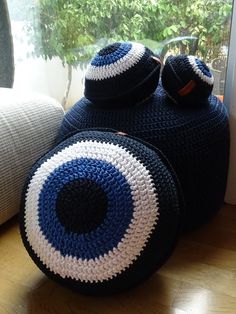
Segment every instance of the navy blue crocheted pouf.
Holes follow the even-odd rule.
[[[207,221],[223,204],[228,169],[229,147],[229,133],[228,116],[226,108],[215,96],[209,95],[212,89],[213,80],[209,71],[203,63],[195,58],[181,57],[176,59],[170,58],[163,70],[166,92],[160,82],[155,92],[147,97],[147,93],[142,88],[143,77],[140,71],[139,101],[135,104],[124,101],[114,106],[113,101],[101,103],[95,99],[91,101],[85,96],[73,106],[66,114],[62,123],[59,136],[60,140],[82,129],[97,127],[114,128],[144,140],[157,147],[166,155],[176,172],[180,181],[184,194],[186,206],[186,214],[184,222],[184,229],[191,229]],[[119,76],[123,73],[123,78],[127,70],[125,66],[121,67],[117,61],[113,67],[118,69],[113,76],[119,83]],[[99,80],[100,85],[109,86],[109,78],[100,78],[94,76],[93,85]],[[85,91],[92,78],[90,74],[85,81]],[[132,67],[139,67],[134,53]],[[93,69],[94,73],[101,71],[99,63]],[[197,102],[194,92],[195,87],[198,91]],[[139,58],[145,53],[139,51]],[[187,80],[194,81],[189,85]],[[117,50],[114,45],[113,53]],[[201,77],[205,78],[201,84]],[[107,55],[111,54],[108,48]],[[180,62],[181,68],[177,68]],[[87,91],[87,97],[91,94]],[[183,106],[180,105],[183,98]],[[102,71],[106,72],[105,66]],[[183,79],[178,83],[180,77]],[[182,90],[179,95],[178,90]],[[158,81],[154,80],[156,85]]]
[[[103,295],[119,292],[136,285],[147,278],[165,262],[173,250],[179,233],[180,214],[183,205],[181,191],[175,174],[166,158],[160,151],[141,141],[118,133],[95,131],[84,131],[76,134],[61,143],[39,160],[33,167],[26,182],[22,198],[22,205],[20,215],[20,226],[23,242],[31,258],[44,273],[56,281],[86,294]]]

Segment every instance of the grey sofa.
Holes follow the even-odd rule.
[[[54,144],[64,113],[63,109],[59,103],[53,99],[43,95],[39,94],[21,91],[15,91],[14,89],[0,88],[0,225],[17,213],[19,209],[21,192],[26,176],[32,165],[36,160],[50,149]]]

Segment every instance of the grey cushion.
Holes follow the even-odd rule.
[[[12,89],[8,89],[0,88],[0,224],[4,222],[18,212],[20,204],[20,197],[26,176],[32,165],[38,158],[44,154],[54,145],[63,116],[64,112],[60,104],[53,99],[43,95],[34,93],[16,91]]]

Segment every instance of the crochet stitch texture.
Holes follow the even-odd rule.
[[[158,83],[161,65],[157,60],[153,58],[153,52],[141,44],[137,43],[125,42],[123,43],[116,43],[108,46],[99,51],[90,64],[86,73],[85,80],[85,96],[90,100],[98,104],[112,106],[118,103],[123,105],[136,103],[151,95],[155,90]]]
[[[112,100],[99,104],[96,99],[92,101],[85,97],[79,100],[66,114],[62,123],[58,141],[82,129],[93,128],[112,128],[144,140],[161,150],[169,160],[178,175],[184,194],[186,205],[186,213],[183,225],[185,229],[192,229],[206,221],[218,210],[223,203],[228,169],[229,147],[229,129],[227,109],[215,96],[210,95],[213,84],[213,77],[203,62],[192,56],[178,56],[169,58],[163,68],[162,77],[165,90],[160,82],[152,81],[156,88],[151,97],[142,86],[138,90],[139,99],[134,103],[127,97],[116,103]],[[99,89],[102,85],[111,87],[99,90],[105,96],[113,93],[113,86],[108,83],[117,81],[116,89],[133,83],[125,72],[118,74],[113,78],[100,79],[100,85],[96,85],[99,81],[93,80],[92,91],[94,85]],[[128,54],[125,48],[129,44],[115,44],[105,49],[92,60],[91,64],[95,63],[94,72],[100,67],[101,62],[119,49],[123,51],[123,55]],[[134,76],[141,82],[143,78],[142,67],[135,63],[128,71],[132,72],[132,68],[140,69],[139,75]],[[192,79],[195,89],[188,94],[183,89]],[[144,64],[148,63],[147,59],[142,59]],[[179,94],[178,90],[182,90],[184,96]],[[149,56],[154,55],[149,50]],[[182,78],[180,83],[177,78]],[[146,69],[151,70],[148,65]]]
[[[197,58],[193,56],[181,55],[176,56],[169,56],[166,61],[162,73],[162,83],[164,88],[168,95],[173,101],[181,106],[185,105],[190,106],[199,106],[202,102],[206,102],[212,91],[213,87],[214,79],[212,74],[209,69],[204,62]]]
[[[31,258],[44,273],[56,281],[86,294],[97,295],[105,295],[119,292],[137,285],[148,277],[164,263],[172,252],[180,231],[193,228],[208,220],[220,207],[223,202],[228,168],[229,144],[229,133],[228,116],[224,104],[211,94],[213,83],[213,77],[204,62],[192,56],[183,56],[169,57],[162,71],[162,82],[159,83],[160,65],[158,57],[141,44],[128,42],[112,44],[99,51],[88,68],[85,81],[85,95],[65,114],[58,138],[58,145],[35,163],[27,179],[22,197],[22,207],[20,213],[20,225],[23,242]]]
[[[21,231],[24,243],[29,253],[40,269],[55,280],[88,294],[107,294],[126,289],[142,281],[162,265],[172,251],[177,239],[179,224],[180,201],[181,197],[178,182],[172,169],[163,155],[159,152],[134,139],[109,132],[85,131],[75,135],[64,141],[35,164],[28,178],[23,195],[21,217]],[[80,196],[75,208],[69,195],[76,195]],[[80,202],[81,193],[90,197],[83,197],[84,204]],[[60,214],[63,199],[64,219]],[[91,208],[96,201],[96,212]],[[77,221],[76,229],[73,221]],[[91,215],[90,209],[95,215]]]

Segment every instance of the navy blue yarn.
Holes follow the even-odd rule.
[[[103,55],[112,54],[114,52],[120,47],[121,43],[119,42],[115,43],[113,43],[107,46],[106,46],[99,51],[98,53],[101,57]]]
[[[97,228],[103,222],[106,215],[107,209],[107,197],[105,193],[98,184],[93,181],[86,179],[81,179],[79,180],[75,180],[63,186],[63,187],[58,194],[56,204],[56,210],[58,219],[65,228],[67,232],[73,232],[78,234],[82,234],[87,233]]]
[[[38,207],[40,228],[50,244],[64,256],[68,255],[79,258],[86,259],[95,259],[115,248],[123,237],[131,221],[133,212],[133,205],[130,187],[125,178],[112,164],[99,160],[84,158],[69,161],[65,163],[52,172],[44,184],[39,197],[39,203]],[[57,216],[56,209],[56,200],[59,192],[67,183],[84,178],[89,179],[99,184],[107,196],[108,200],[108,207],[106,217],[101,225],[94,230],[85,234],[67,233],[64,227],[60,222]]]
[[[200,106],[204,103],[208,103],[208,99],[212,92],[213,84],[210,84],[203,80],[201,78],[195,71],[187,55],[180,55],[176,56],[169,56],[166,60],[162,73],[162,83],[163,87],[167,93],[175,102],[181,106],[191,106],[196,107]],[[204,62],[196,58],[195,59],[198,67],[206,76],[211,77],[210,71]],[[191,81],[195,82],[194,88],[188,93],[183,95],[179,93],[181,89],[185,87]]]
[[[195,58],[196,63],[198,67],[202,72],[203,74],[209,77],[212,77],[212,75],[210,71],[209,70],[202,61],[197,58]]]
[[[54,148],[38,161],[32,168],[30,172],[26,183],[24,187],[20,213],[20,229],[23,242],[29,254],[38,267],[48,276],[59,283],[77,290],[83,293],[97,295],[104,295],[116,293],[130,288],[138,284],[144,280],[157,270],[167,259],[173,250],[179,234],[180,210],[182,211],[182,205],[178,181],[172,168],[169,163],[160,151],[139,140],[126,136],[121,136],[113,133],[97,131],[94,130],[81,132],[74,135]],[[153,181],[159,202],[159,218],[155,227],[143,250],[132,265],[113,278],[102,282],[83,282],[70,278],[63,278],[59,275],[52,272],[47,265],[43,264],[30,244],[30,240],[27,236],[25,226],[25,199],[29,184],[38,168],[50,158],[67,147],[84,140],[90,140],[102,143],[113,143],[125,148],[131,154],[139,160],[149,171],[152,176]],[[49,223],[48,228],[52,227]]]
[[[110,53],[104,56],[103,54],[101,55],[98,53],[93,59],[91,63],[91,65],[98,67],[99,67],[112,64],[124,57],[131,49],[132,48],[132,44],[130,43],[121,43],[118,49],[112,53]]]
[[[69,134],[83,129],[96,127],[113,128],[146,141],[157,147],[167,156],[178,176],[183,189],[186,202],[187,214],[184,223],[186,229],[190,229],[201,224],[209,219],[220,207],[223,203],[228,170],[229,146],[229,127],[227,110],[224,105],[215,96],[211,96],[204,102],[199,101],[197,106],[191,106],[191,100],[184,106],[178,106],[168,97],[160,84],[154,95],[143,103],[134,107],[119,108],[112,109],[112,102],[109,110],[104,108],[99,108],[87,99],[83,98],[74,105],[66,114],[62,123],[58,139],[60,141]],[[190,77],[192,68],[190,67]]]
[[[157,61],[153,59],[154,53],[146,47],[144,53],[140,59],[127,70],[115,76],[100,80],[85,79],[85,96],[89,99],[101,105],[108,101],[113,100],[112,106],[118,102],[124,105],[131,105],[150,96],[155,90],[158,84],[161,65]],[[114,53],[95,57],[96,60],[94,64],[103,64],[102,59],[111,63],[116,59],[113,55],[116,56],[115,51]],[[122,47],[125,54],[130,44],[132,48],[132,43],[123,43],[120,47],[120,51]],[[109,48],[109,46],[103,49],[103,50]]]

